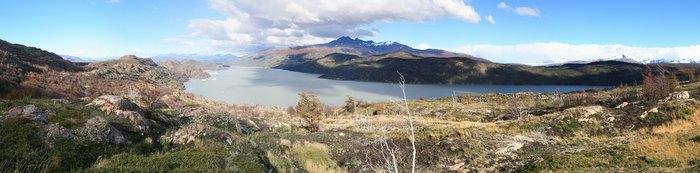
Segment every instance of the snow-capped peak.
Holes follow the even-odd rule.
[[[686,64],[695,64],[700,63],[700,61],[689,59],[665,59],[661,58],[663,59],[651,59],[643,60],[642,62],[645,64],[665,64],[663,63],[677,64],[681,63]]]
[[[392,41],[388,41],[384,42],[381,42],[373,43],[372,46],[388,46],[396,44],[396,42]]]

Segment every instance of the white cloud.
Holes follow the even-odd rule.
[[[539,9],[527,7],[517,7],[512,11],[519,15],[524,16],[540,16],[540,14]]]
[[[581,44],[577,45],[554,42],[546,42],[542,43],[534,43],[511,45],[471,45],[463,46],[451,49],[452,51],[470,54],[479,57],[485,58],[495,62],[506,63],[517,63],[532,64],[555,63],[580,60],[595,60],[608,58],[623,54],[638,61],[663,58],[668,59],[687,59],[700,60],[700,45],[680,47],[660,48],[649,48],[620,45]]]
[[[120,0],[109,0],[109,2],[114,3],[118,3],[122,1]]]
[[[495,18],[494,20],[493,16],[489,16],[491,15],[485,17],[485,18],[489,23],[494,24],[496,23]]]
[[[510,9],[511,7],[504,2],[500,2],[497,6],[498,8],[503,9]]]
[[[516,7],[514,8],[510,6],[504,2],[501,2],[497,4],[497,6],[500,10],[501,9],[515,13],[521,16],[540,16],[540,12],[539,9],[531,7]]]
[[[429,49],[433,48],[429,45],[425,43],[421,43],[415,46],[414,47],[414,48],[419,49]]]
[[[325,42],[340,36],[367,37],[377,35],[377,31],[365,28],[368,24],[387,22],[422,22],[434,20],[440,18],[454,18],[469,23],[478,23],[481,19],[478,13],[469,5],[462,0],[319,0],[209,0],[211,8],[226,15],[226,19],[196,19],[190,21],[189,25],[194,31],[190,36],[166,40],[170,42],[192,42],[192,38],[207,38],[207,40],[197,40],[201,44],[212,43],[216,46],[225,45],[233,45],[237,47],[275,46],[304,45]]]

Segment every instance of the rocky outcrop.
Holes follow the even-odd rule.
[[[105,143],[119,144],[128,143],[128,142],[124,137],[122,133],[116,128],[109,123],[105,118],[100,116],[97,116],[90,119],[86,122],[84,127],[80,131],[80,133],[88,138],[88,139],[100,142]]]
[[[668,100],[682,100],[689,99],[690,97],[690,95],[688,91],[682,91],[678,92],[674,92],[669,95],[667,99]]]
[[[203,125],[195,124],[189,124],[187,125],[182,127],[167,137],[168,142],[175,144],[186,144],[195,141],[195,138],[201,135],[205,135],[205,128],[207,128]]]
[[[140,108],[135,104],[120,96],[109,95],[105,95],[97,98],[87,105],[90,106],[97,106],[104,112],[113,117],[128,120],[129,122],[128,126],[130,127],[132,131],[142,133],[146,133],[150,131],[150,121],[143,116],[142,116]]]
[[[71,139],[75,139],[76,137],[70,130],[62,126],[55,124],[47,124],[43,126],[41,135],[43,139],[58,138],[56,137]]]
[[[11,118],[16,117],[26,118],[30,120],[31,120],[32,123],[39,124],[44,124],[48,123],[47,119],[48,115],[51,115],[55,113],[53,111],[39,108],[34,105],[25,105],[27,106],[22,106],[13,108],[8,111],[3,119]]]
[[[555,117],[554,121],[562,121],[567,118],[574,118],[579,120],[577,121],[586,122],[590,122],[595,121],[595,117],[590,117],[597,114],[601,114],[605,112],[605,108],[601,106],[581,106],[583,107],[579,107],[569,108],[561,112],[554,113],[556,118]]]

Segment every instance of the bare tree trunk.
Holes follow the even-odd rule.
[[[410,138],[412,146],[412,154],[411,173],[415,173],[416,163],[416,152],[415,137],[414,124],[412,119],[412,115],[410,110],[408,104],[405,88],[405,79],[403,75],[399,72],[397,71],[400,77],[399,85],[402,91],[403,97],[404,108],[408,116],[408,124],[410,131]]]

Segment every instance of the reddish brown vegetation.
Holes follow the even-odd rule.
[[[300,99],[295,108],[297,114],[301,116],[306,123],[309,130],[314,132],[319,130],[320,125],[320,121],[324,118],[324,113],[323,107],[319,99],[315,94],[307,92],[300,92],[299,95]]]
[[[661,99],[667,96],[671,91],[672,84],[663,72],[654,75],[654,71],[651,66],[646,66],[642,74],[643,76],[642,94],[646,99],[651,100],[656,100]]]

